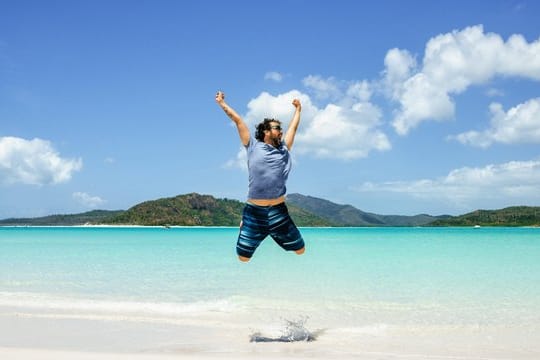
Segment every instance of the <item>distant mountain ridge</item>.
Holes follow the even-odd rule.
[[[56,215],[34,218],[0,220],[0,226],[62,226],[85,225],[132,225],[155,226],[238,226],[241,220],[244,203],[237,200],[219,199],[212,196],[193,193],[143,202],[125,210],[110,211],[104,210],[96,210],[78,214]],[[298,194],[291,194],[286,197],[290,214],[297,225],[314,227],[327,226],[348,227],[357,226],[507,226],[540,226],[540,207],[512,207],[499,210],[480,210],[456,217],[448,215],[436,216],[421,214],[413,216],[381,215],[364,212],[350,205],[337,204],[324,199]]]
[[[379,215],[362,211],[350,205],[342,205],[331,202],[327,200],[309,196],[294,193],[287,196],[287,200],[289,204],[294,204],[307,210],[314,214],[331,221],[338,226],[422,226],[430,223],[436,220],[441,220],[451,217],[448,215],[438,216],[434,216],[423,214],[412,216],[388,215]]]
[[[237,200],[225,199],[218,199],[210,195],[202,195],[194,193],[142,202],[126,210],[111,211],[101,210],[96,210],[79,214],[59,215],[31,218],[13,218],[0,220],[0,226],[63,226],[86,225],[131,225],[154,226],[238,226],[241,220],[244,203]],[[336,226],[329,221],[292,204],[288,206],[291,215],[298,226]]]
[[[496,210],[477,210],[473,212],[458,216],[445,219],[440,219],[428,225],[431,226],[516,226],[540,226],[540,207],[518,206],[514,206]]]
[[[114,211],[106,210],[95,210],[77,214],[67,214],[61,215],[61,214],[32,218],[11,218],[0,220],[0,226],[70,226],[90,224],[95,224],[124,212],[124,210],[118,210]]]

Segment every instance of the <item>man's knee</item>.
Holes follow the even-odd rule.
[[[250,261],[251,258],[242,256],[239,255],[238,257],[241,262],[246,262]]]
[[[302,249],[295,250],[295,253],[299,255],[300,255],[304,254],[305,250],[305,247],[300,248]]]

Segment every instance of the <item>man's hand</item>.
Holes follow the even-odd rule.
[[[299,111],[301,111],[301,104],[299,100],[298,99],[294,99],[292,103],[295,108]]]
[[[215,99],[218,104],[220,104],[224,101],[225,97],[225,95],[222,91],[218,91],[216,95]]]

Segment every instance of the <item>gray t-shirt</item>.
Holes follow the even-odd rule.
[[[278,148],[257,140],[252,137],[246,146],[249,177],[249,184],[248,199],[275,199],[286,194],[286,182],[292,165],[292,161],[286,145],[282,142]]]

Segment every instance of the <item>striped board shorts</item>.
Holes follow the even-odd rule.
[[[287,207],[284,202],[274,206],[259,206],[249,203],[246,204],[243,210],[243,216],[236,248],[238,255],[248,258],[251,258],[256,249],[269,234],[277,244],[287,251],[301,250],[304,246],[304,241],[298,229],[289,215]]]

